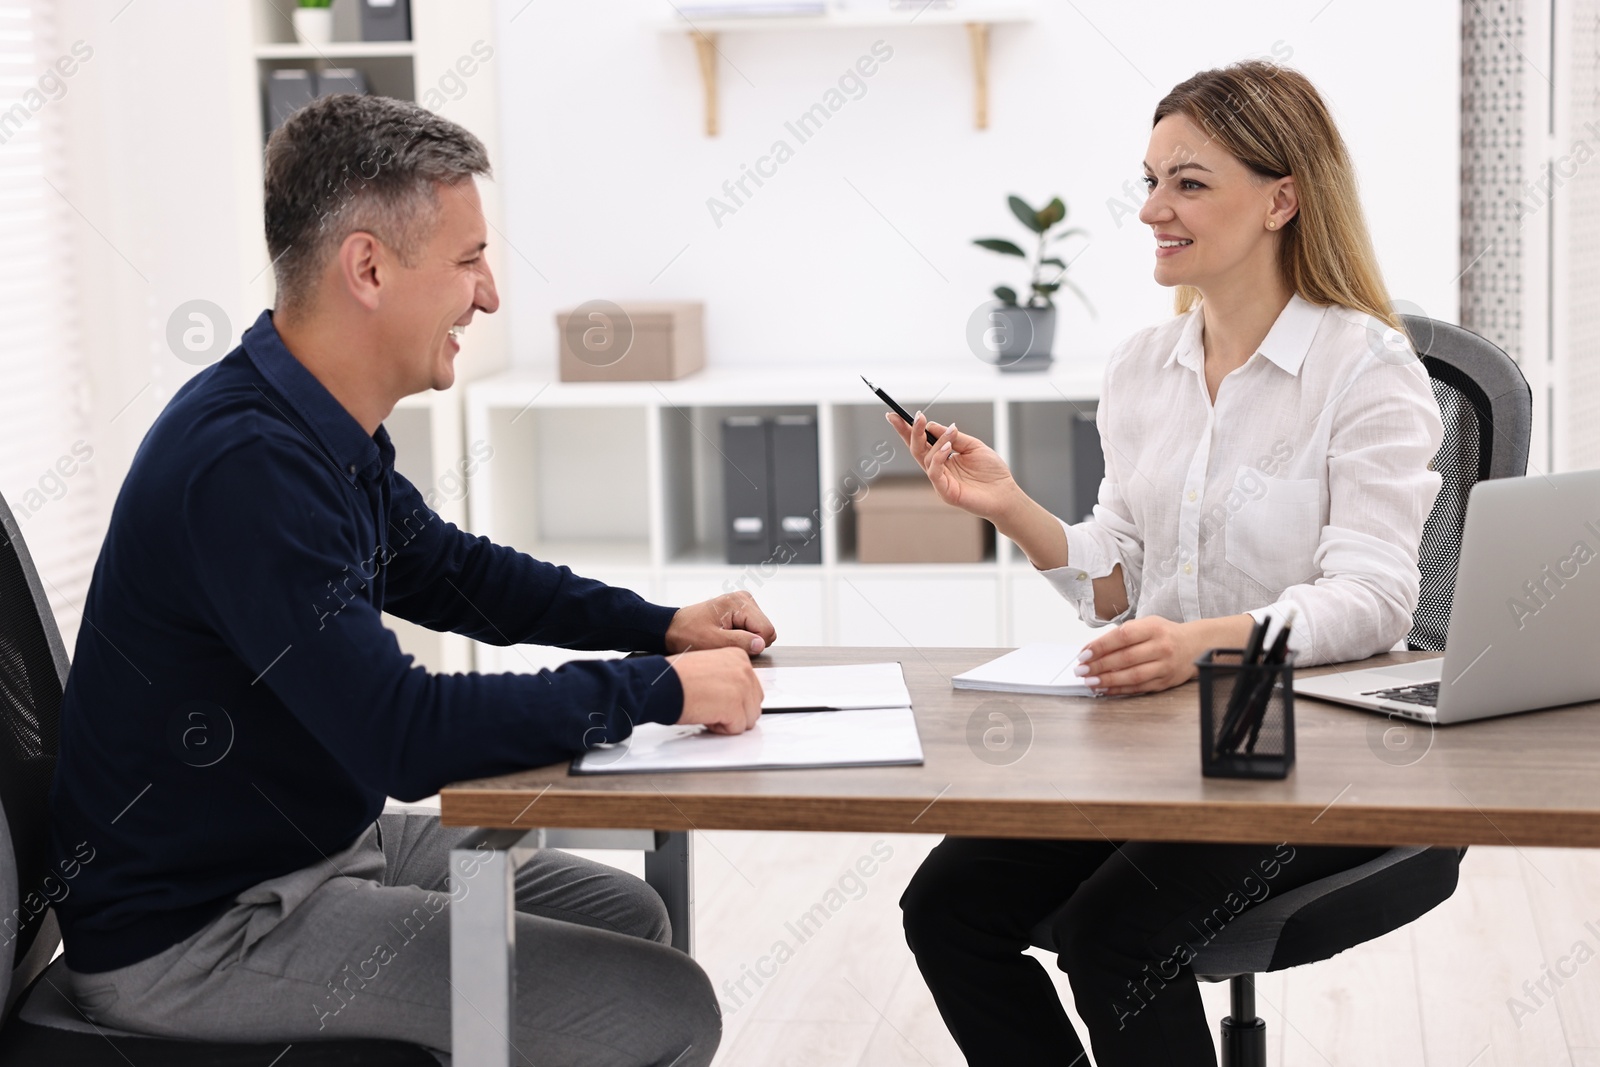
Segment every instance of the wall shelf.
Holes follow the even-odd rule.
[[[968,32],[974,88],[974,129],[988,129],[988,87],[990,26],[1032,22],[1036,13],[1032,7],[924,9],[903,12],[867,11],[839,11],[821,15],[774,17],[749,16],[702,19],[679,18],[658,24],[663,32],[686,33],[695,47],[702,82],[705,136],[715,136],[719,133],[718,40],[721,34],[744,32],[786,32],[839,29],[900,29],[963,25]]]

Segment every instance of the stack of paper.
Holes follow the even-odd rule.
[[[1092,696],[1092,692],[1075,673],[1085,642],[1074,644],[1040,643],[1026,645],[966,672],[951,678],[953,688],[981,691],[1064,696]]]
[[[764,689],[763,711],[836,710],[870,708],[911,707],[911,701],[900,664],[892,663],[804,667],[756,668],[755,672]]]
[[[755,669],[764,687],[763,714],[755,727],[739,735],[717,735],[700,726],[639,725],[625,742],[594,748],[572,761],[573,774],[639,773],[922,764],[923,754],[909,694],[899,662],[859,665]]]

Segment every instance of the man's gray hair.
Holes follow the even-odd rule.
[[[491,173],[487,152],[478,138],[464,128],[412,103],[375,95],[334,94],[316,100],[292,114],[268,139],[265,156],[265,233],[277,281],[277,309],[308,307],[329,256],[352,232],[370,232],[409,266],[437,216],[436,184],[452,185],[471,176]]]

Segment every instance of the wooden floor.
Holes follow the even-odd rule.
[[[1600,1066],[1600,853],[1507,847],[1469,849],[1455,897],[1409,927],[1317,965],[1261,977],[1259,1011],[1268,1024],[1271,1065],[1423,1065],[1427,1067]],[[962,1064],[903,941],[897,900],[936,837],[710,832],[695,834],[697,955],[724,999],[724,1036],[716,1067],[957,1067]],[[1227,986],[1202,986],[1213,1025],[1226,1013]],[[802,928],[798,920],[820,903],[827,917]],[[864,856],[872,873],[858,882],[846,876]],[[1051,972],[1071,1009],[1063,974]]]

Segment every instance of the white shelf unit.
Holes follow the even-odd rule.
[[[500,163],[497,59],[494,0],[410,0],[411,41],[359,42],[359,9],[354,0],[334,0],[334,41],[323,46],[298,43],[290,17],[294,5],[272,0],[248,0],[249,48],[240,61],[249,64],[254,95],[236,134],[255,166],[241,169],[245,180],[238,192],[241,217],[257,219],[250,230],[257,263],[270,262],[260,228],[265,83],[272,70],[292,67],[319,70],[332,66],[355,66],[366,72],[370,92],[435,106],[437,113],[469,129],[483,141],[493,163]],[[423,491],[436,493],[437,510],[444,520],[466,527],[465,468],[476,460],[464,445],[460,395],[465,381],[501,371],[508,363],[508,331],[504,315],[479,316],[469,330],[457,366],[457,386],[449,392],[417,395],[403,400],[385,423],[395,444],[397,468]],[[458,635],[436,633],[386,615],[404,650],[433,672],[470,671],[473,659],[471,641]],[[489,181],[478,183],[491,242],[487,254],[498,279],[506,278],[500,187]],[[273,306],[272,271],[262,268],[253,282],[261,306]],[[430,91],[462,86],[452,93]]]
[[[466,438],[493,455],[474,473],[467,503],[471,530],[588,577],[631,588],[652,601],[679,606],[742,587],[753,593],[789,645],[1003,646],[1029,641],[1070,639],[1085,627],[1013,544],[999,537],[989,560],[965,564],[863,564],[855,561],[854,492],[862,461],[894,448],[879,474],[917,473],[916,463],[883,419],[884,406],[862,384],[856,367],[821,364],[803,371],[712,368],[677,382],[559,383],[516,372],[474,382],[466,393]],[[1102,366],[1059,365],[1050,373],[1005,374],[972,361],[867,369],[870,377],[913,412],[920,408],[994,444],[1031,494],[1059,511],[1072,499],[1071,421],[1094,410]],[[724,562],[721,419],[729,414],[811,414],[818,420],[822,564],[733,565]],[[525,670],[557,665],[575,656],[565,649],[476,647],[477,670]]]
[[[466,528],[468,472],[476,458],[463,451],[460,397],[453,391],[419,394],[403,399],[384,423],[396,451],[396,468],[420,490],[442,520]],[[435,673],[465,672],[472,669],[472,641],[458,634],[436,632],[387,614],[384,623],[395,632],[402,648]]]

